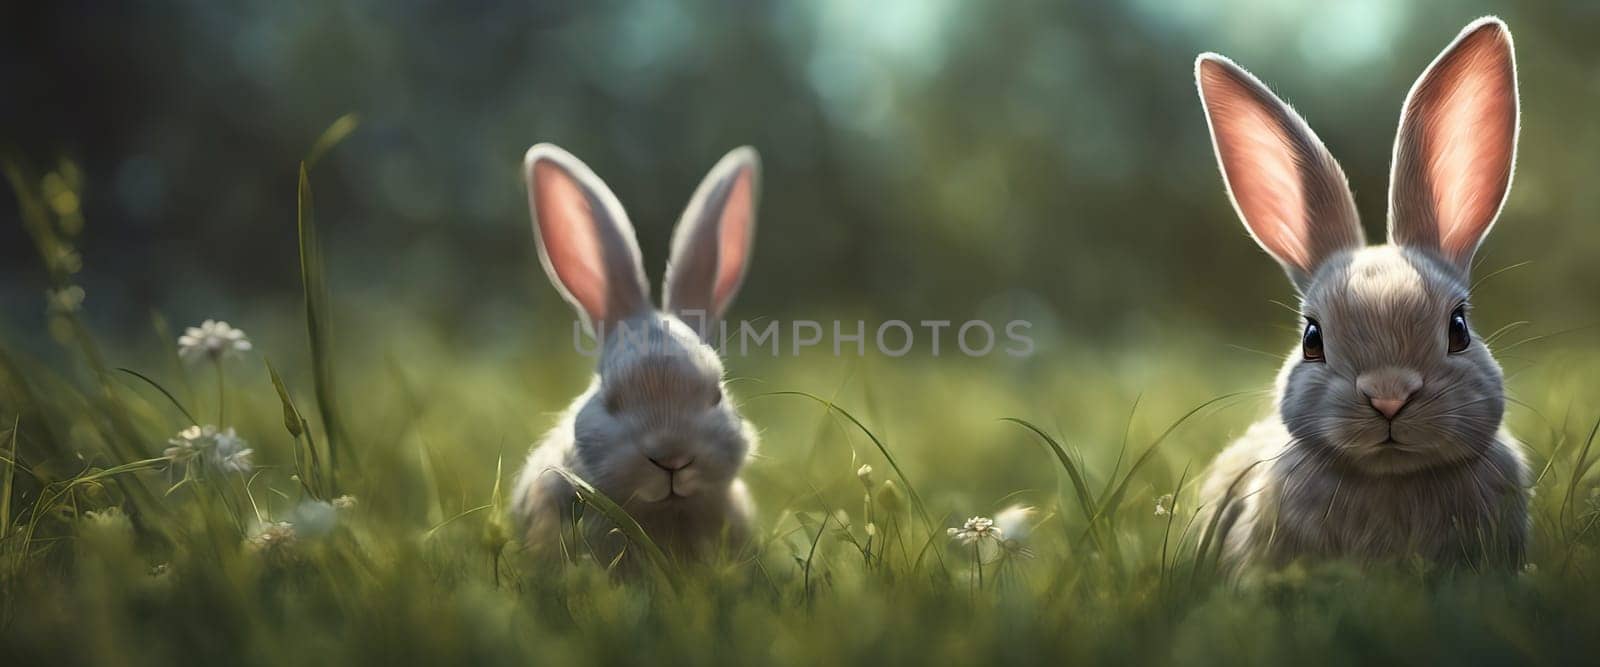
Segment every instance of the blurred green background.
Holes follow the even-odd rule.
[[[332,294],[338,364],[346,368],[442,367],[454,382],[477,382],[459,399],[496,422],[497,440],[529,442],[579,387],[590,361],[570,352],[572,315],[538,268],[517,164],[531,143],[555,141],[586,160],[614,189],[634,220],[652,281],[658,281],[671,228],[697,181],[728,148],[754,144],[766,166],[754,265],[732,315],[748,320],[990,320],[1032,320],[1035,359],[933,357],[925,337],[907,358],[833,359],[826,344],[791,360],[731,359],[732,375],[825,394],[878,367],[901,419],[966,420],[947,436],[981,437],[1000,413],[1113,423],[1142,394],[1185,405],[1229,391],[1266,387],[1279,352],[1293,344],[1290,285],[1245,235],[1223,193],[1191,77],[1196,52],[1219,50],[1256,72],[1307,117],[1348,172],[1370,238],[1382,238],[1389,155],[1401,100],[1415,76],[1471,17],[1498,12],[1516,34],[1524,109],[1518,172],[1508,207],[1481,255],[1481,274],[1528,262],[1485,283],[1476,296],[1480,331],[1528,320],[1522,332],[1581,347],[1595,338],[1599,193],[1600,109],[1600,7],[1579,1],[1517,5],[1446,2],[955,2],[948,0],[781,2],[288,2],[244,6],[207,0],[106,7],[91,3],[17,3],[0,10],[0,124],[13,151],[43,172],[68,159],[81,170],[83,318],[136,360],[172,344],[151,335],[151,312],[179,327],[215,317],[240,326],[297,378],[303,361],[294,193],[297,163],[334,118],[357,113],[361,126],[312,172]],[[59,362],[42,297],[49,283],[7,192],[0,196],[0,334],[32,355]],[[949,401],[993,403],[950,414]],[[901,378],[917,378],[918,392],[899,391]]]
[[[1571,0],[1522,3],[1266,0],[1086,2],[912,0],[543,2],[293,1],[250,4],[192,0],[117,5],[69,0],[0,5],[0,149],[27,166],[24,189],[42,196],[81,262],[82,311],[48,309],[50,278],[6,188],[0,193],[0,425],[17,445],[16,513],[40,524],[39,540],[0,558],[0,655],[169,664],[174,660],[342,662],[612,660],[655,654],[799,664],[938,658],[951,663],[1073,654],[1093,662],[1356,660],[1558,661],[1591,652],[1600,496],[1577,454],[1596,419],[1600,213],[1600,4]],[[1350,570],[1329,582],[1291,572],[1255,598],[1212,589],[1177,528],[1151,510],[1167,492],[1193,517],[1193,478],[1225,443],[1266,410],[1272,375],[1297,338],[1289,282],[1244,233],[1224,195],[1191,76],[1195,54],[1214,49],[1255,72],[1307,118],[1348,173],[1370,239],[1382,238],[1389,157],[1402,99],[1414,78],[1467,21],[1489,12],[1505,18],[1516,38],[1523,106],[1520,158],[1510,202],[1482,252],[1477,289],[1473,324],[1508,370],[1509,420],[1536,466],[1533,565],[1513,589],[1418,589]],[[572,351],[572,314],[538,268],[518,165],[528,145],[546,140],[570,149],[609,183],[634,219],[651,279],[658,284],[671,228],[701,176],[732,146],[757,146],[765,168],[754,263],[731,317],[750,320],[1031,320],[1032,358],[933,356],[925,337],[907,357],[834,357],[826,344],[797,356],[729,358],[734,395],[763,438],[746,476],[760,508],[761,557],[732,570],[735,585],[696,587],[687,604],[643,606],[631,587],[610,587],[597,568],[519,569],[490,508],[495,486],[584,385],[594,363]],[[159,381],[206,424],[223,410],[212,368],[178,363],[175,334],[210,317],[247,331],[256,350],[226,364],[226,419],[257,450],[259,518],[298,521],[297,450],[262,360],[271,359],[321,439],[329,435],[310,369],[296,230],[296,167],[329,124],[349,113],[360,125],[310,171],[331,297],[331,365],[342,428],[339,488],[360,502],[335,539],[306,545],[311,566],[280,572],[240,545],[254,528],[226,525],[209,496],[243,480],[189,488],[141,505],[96,487],[55,504],[33,501],[87,473],[160,452],[187,420],[146,383],[96,366],[91,333],[109,369],[126,366]],[[862,431],[804,399],[773,390],[833,396],[891,449],[928,506],[927,559],[861,561],[862,462],[889,480],[891,467]],[[1040,508],[1018,588],[971,596],[968,554],[941,530],[1012,503]],[[1065,444],[1111,506],[1090,521],[1051,454],[1005,416],[1034,421]],[[161,518],[141,524],[138,548],[101,548],[85,512],[123,505]],[[171,474],[153,469],[125,476],[158,495]],[[1110,549],[1083,541],[1096,524],[1115,531]]]
[[[658,277],[670,228],[699,178],[731,146],[758,146],[767,168],[755,267],[736,308],[738,316],[827,319],[859,307],[880,318],[957,318],[1018,311],[1068,339],[1162,338],[1189,329],[1216,330],[1246,347],[1281,347],[1262,325],[1284,319],[1268,299],[1291,296],[1276,267],[1247,240],[1222,194],[1190,73],[1195,53],[1216,49],[1255,71],[1306,116],[1346,167],[1371,238],[1381,235],[1390,148],[1404,91],[1433,55],[1472,17],[1497,12],[1516,34],[1524,107],[1521,159],[1510,204],[1484,255],[1488,270],[1531,259],[1535,264],[1489,284],[1479,300],[1487,316],[1564,327],[1593,321],[1600,238],[1592,221],[1600,207],[1600,125],[1591,121],[1600,105],[1600,5],[1573,0],[1532,3],[1341,1],[956,2],[951,0],[776,2],[226,2],[180,1],[113,6],[87,2],[9,3],[0,12],[0,119],[4,139],[42,168],[66,156],[85,169],[84,285],[91,322],[142,326],[151,307],[180,322],[220,316],[242,326],[298,298],[293,233],[295,165],[321,130],[343,113],[359,113],[363,126],[314,174],[336,299],[382,301],[473,344],[521,342],[529,328],[571,321],[537,270],[517,165],[529,144],[555,141],[587,161],[616,191],[637,225],[649,272]],[[0,310],[11,333],[42,331],[42,277],[8,194],[0,194]]]
[[[1484,283],[1475,297],[1479,333],[1531,321],[1503,342],[1552,335],[1505,355],[1514,398],[1550,390],[1517,383],[1517,374],[1562,348],[1593,349],[1600,270],[1600,190],[1590,183],[1600,169],[1599,5],[1574,1],[1523,5],[1449,2],[956,2],[948,0],[781,2],[284,2],[250,6],[199,0],[109,7],[91,3],[18,3],[0,10],[4,140],[40,173],[67,159],[81,169],[83,317],[114,351],[112,360],[178,383],[158,361],[173,343],[152,333],[152,312],[177,328],[215,317],[245,329],[295,384],[307,384],[295,224],[296,165],[331,121],[354,112],[361,125],[311,173],[327,262],[342,399],[359,418],[391,422],[395,369],[478,425],[462,444],[482,474],[498,449],[520,454],[580,388],[593,362],[571,352],[571,313],[538,269],[518,165],[528,145],[549,140],[572,150],[608,181],[635,221],[651,280],[658,284],[671,228],[697,181],[728,148],[755,145],[766,167],[754,266],[731,315],[747,320],[961,320],[1033,321],[1034,358],[933,356],[925,336],[908,357],[833,358],[826,344],[792,359],[734,358],[728,364],[744,395],[798,388],[872,409],[873,423],[941,451],[908,461],[913,472],[999,495],[1017,488],[1016,465],[973,465],[1027,444],[994,418],[1015,414],[1058,426],[1107,466],[1132,404],[1142,399],[1152,435],[1189,407],[1226,392],[1267,388],[1280,354],[1294,344],[1293,293],[1280,271],[1244,234],[1221,187],[1191,75],[1196,53],[1218,50],[1253,70],[1305,115],[1348,172],[1370,239],[1382,238],[1389,157],[1400,104],[1412,80],[1469,19],[1497,12],[1516,34],[1524,111],[1519,166],[1509,205],[1482,253],[1480,275],[1527,262]],[[8,192],[0,195],[0,336],[57,369],[72,355],[48,340],[47,281]],[[768,472],[781,479],[805,453],[814,412],[769,399],[746,408],[767,433]],[[263,411],[256,441],[277,433],[266,375],[254,361],[236,370]],[[1243,411],[1175,461],[1201,464],[1254,413]],[[1034,471],[1024,483],[1048,488],[1052,476]]]

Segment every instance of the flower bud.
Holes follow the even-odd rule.
[[[870,464],[864,464],[856,470],[856,475],[865,488],[870,490],[873,486],[873,481],[872,477],[873,469]]]
[[[903,512],[906,508],[904,498],[893,480],[886,480],[878,489],[876,495],[877,506],[891,515]]]

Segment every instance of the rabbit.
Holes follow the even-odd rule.
[[[1359,563],[1415,561],[1454,567],[1518,567],[1525,557],[1528,528],[1529,472],[1522,446],[1501,423],[1506,403],[1501,368],[1469,323],[1469,276],[1473,255],[1503,208],[1511,184],[1520,115],[1513,43],[1506,25],[1492,16],[1470,23],[1415,81],[1402,108],[1390,179],[1388,244],[1366,246],[1351,191],[1342,170],[1304,120],[1252,75],[1223,56],[1205,52],[1196,61],[1196,79],[1223,181],[1234,208],[1255,241],[1281,264],[1300,296],[1302,337],[1276,378],[1275,414],[1255,424],[1216,458],[1201,485],[1202,520],[1223,571],[1235,573],[1297,561],[1347,560]]]
[[[513,490],[512,517],[530,549],[559,547],[577,506],[574,488],[558,470],[581,479],[621,506],[666,553],[684,562],[711,556],[718,548],[735,548],[748,540],[754,505],[738,474],[758,442],[756,432],[725,394],[722,360],[708,342],[741,285],[750,264],[759,181],[759,157],[752,147],[736,148],[719,161],[696,190],[673,235],[661,311],[652,306],[634,230],[614,194],[583,162],[553,144],[538,144],[526,153],[524,169],[539,258],[552,283],[601,343],[594,379],[528,456]],[[623,553],[627,545],[598,512],[590,510],[579,547],[609,560]]]

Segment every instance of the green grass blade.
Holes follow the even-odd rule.
[[[1212,569],[1210,573],[1214,574],[1216,565],[1220,562],[1221,554],[1226,545],[1227,529],[1220,535],[1218,534],[1224,515],[1238,498],[1238,488],[1256,467],[1265,461],[1258,461],[1248,466],[1230,483],[1223,496],[1212,509],[1201,536],[1190,577],[1190,586],[1192,590],[1199,581],[1202,571],[1210,556]],[[1212,545],[1216,545],[1215,556],[1211,556]]]
[[[817,533],[810,541],[810,546],[803,564],[803,588],[804,598],[807,609],[811,609],[811,582],[814,558],[826,529],[829,517],[825,515],[819,523]]]
[[[283,419],[286,430],[295,438],[299,438],[302,433],[302,426],[304,420],[291,398],[281,377],[269,361],[264,359],[264,362],[269,373],[269,377],[280,400],[283,413]]]
[[[491,503],[496,514],[503,512],[502,484],[503,474],[503,451],[497,456],[495,480],[491,495]]]
[[[1597,435],[1600,434],[1600,419],[1597,419],[1575,461],[1565,497],[1561,509],[1561,529],[1566,531],[1567,517],[1574,507],[1576,500],[1576,492],[1581,482],[1594,462],[1589,460],[1589,455]]]
[[[15,419],[10,435],[10,443],[9,454],[4,458],[5,472],[3,479],[0,479],[0,541],[8,535],[11,515],[11,500],[13,492],[18,446],[18,437],[20,429],[20,412]]]
[[[457,514],[438,522],[432,526],[424,534],[424,540],[432,539],[436,535],[438,531],[458,520],[478,512],[493,509],[493,504],[484,504],[463,511]]]
[[[323,469],[315,440],[309,431],[308,422],[294,403],[281,377],[268,359],[263,359],[280,402],[284,427],[295,441],[294,456],[295,469],[303,489],[313,498],[327,499],[332,497],[330,473]]]
[[[1160,585],[1165,588],[1169,570],[1169,561],[1168,556],[1172,525],[1178,514],[1179,505],[1182,492],[1190,470],[1190,465],[1186,464],[1179,478],[1172,495],[1172,500],[1168,510],[1167,518],[1163,531],[1159,577]]]
[[[98,481],[102,479],[113,477],[126,473],[152,469],[162,467],[169,462],[165,457],[155,457],[122,464],[77,477],[70,480],[70,485],[74,486]]]
[[[1107,482],[1107,492],[1109,492],[1111,485],[1120,471],[1120,467],[1125,458],[1134,422],[1139,405],[1142,400],[1142,392],[1135,399],[1130,409],[1125,425],[1117,456]]]
[[[890,467],[905,486],[907,493],[919,515],[929,530],[933,531],[933,525],[922,499],[883,441],[852,414],[830,401],[806,392],[796,391],[777,391],[758,395],[752,398],[768,396],[801,396],[812,400],[845,417],[871,440]]]
[[[164,316],[152,308],[150,315],[152,328],[158,340],[162,342],[165,350],[165,357],[170,366],[174,377],[177,377],[186,396],[190,400],[194,400],[196,395],[194,388],[185,370],[185,366],[175,343],[177,337],[172,334],[172,330]]]
[[[125,473],[136,472],[164,467],[170,462],[163,456],[135,461],[77,476],[59,483],[38,496],[30,513],[27,530],[22,539],[23,554],[27,553],[29,546],[33,542],[41,521],[48,516],[52,516],[58,501],[79,487],[109,478],[115,480]],[[142,485],[128,485],[135,488],[144,489]]]
[[[175,396],[161,385],[152,379],[136,371],[126,368],[119,367],[116,370],[130,375],[143,381],[155,389],[168,399],[179,411],[188,420],[189,424],[199,425],[200,423],[182,404]]]
[[[567,471],[557,468],[549,468],[546,472],[560,475],[572,486],[580,502],[603,513],[631,544],[639,549],[655,572],[661,576],[674,591],[679,590],[680,580],[676,567],[659,546],[646,534],[641,526],[619,505],[579,477]]]
[[[337,493],[340,446],[346,441],[336,403],[336,395],[331,365],[330,338],[327,314],[327,296],[320,242],[313,214],[313,203],[307,168],[303,162],[299,170],[298,202],[297,211],[302,284],[305,304],[308,339],[313,371],[313,385],[317,406],[323,422],[328,458],[328,475],[333,493]]]
[[[1170,425],[1152,443],[1133,463],[1121,481],[1109,495],[1100,502],[1096,520],[1102,515],[1111,516],[1125,495],[1133,478],[1153,457],[1156,452],[1177,428],[1205,409],[1226,400],[1254,393],[1249,391],[1225,394],[1206,401],[1192,409]]]
[[[304,161],[306,169],[310,169],[324,156],[356,130],[359,125],[359,115],[354,113],[348,113],[335,120],[318,138],[313,144]]]
[[[350,442],[337,403],[337,394],[333,373],[327,288],[320,239],[314,215],[313,197],[309,180],[309,169],[330,150],[350,135],[360,125],[356,114],[347,114],[335,120],[317,139],[299,168],[297,194],[297,218],[302,284],[305,302],[308,338],[313,370],[313,386],[318,410],[321,414],[326,439],[328,494],[337,494],[340,452]],[[308,430],[306,434],[308,441],[312,438]]]
[[[1099,514],[1096,503],[1092,496],[1087,479],[1079,467],[1062,445],[1041,428],[1023,419],[1010,417],[1005,417],[1000,420],[1018,425],[1034,433],[1055,456],[1067,475],[1086,519],[1092,520]]]

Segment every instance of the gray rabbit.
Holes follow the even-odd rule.
[[[1488,16],[1469,24],[1417,79],[1403,106],[1391,172],[1387,245],[1366,246],[1346,177],[1308,125],[1252,75],[1220,55],[1205,53],[1196,60],[1197,83],[1225,185],[1238,214],[1254,239],[1283,266],[1301,296],[1303,337],[1277,377],[1277,413],[1253,426],[1217,458],[1201,487],[1202,501],[1214,515],[1223,567],[1234,572],[1253,564],[1276,565],[1300,558],[1372,561],[1420,557],[1447,564],[1514,567],[1523,561],[1528,524],[1529,473],[1521,445],[1501,426],[1506,401],[1500,367],[1469,324],[1469,273],[1473,256],[1503,206],[1510,187],[1518,129],[1519,106],[1512,37],[1503,22]]]
[[[753,507],[738,473],[755,445],[756,433],[724,395],[722,360],[710,344],[719,321],[739,289],[750,263],[760,165],[754,149],[740,147],[722,159],[698,187],[674,233],[661,311],[653,307],[632,226],[614,195],[586,165],[556,145],[540,144],[527,151],[525,173],[540,260],[553,284],[602,342],[598,368],[592,382],[530,454],[515,485],[513,514],[528,545],[534,550],[553,548],[576,503],[573,486],[559,471],[578,477],[626,509],[656,543],[678,558],[695,558],[720,545],[738,545],[747,539]],[[627,547],[598,512],[589,512],[584,540],[608,559]]]

